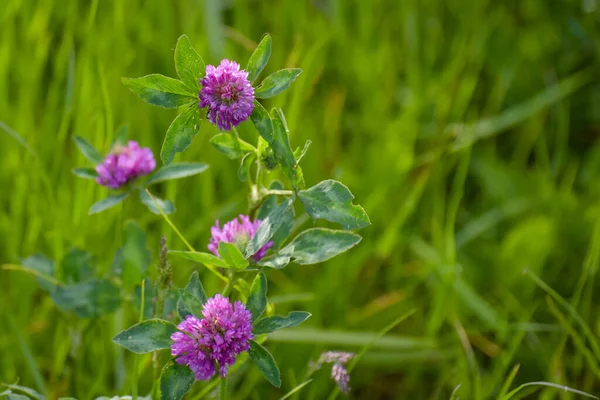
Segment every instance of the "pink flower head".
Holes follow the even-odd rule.
[[[233,243],[243,252],[247,244],[255,235],[262,221],[258,220],[251,221],[249,217],[244,215],[239,215],[239,218],[234,219],[224,224],[223,228],[221,228],[218,219],[211,229],[211,237],[208,249],[214,254],[219,257],[218,246],[220,242]],[[273,242],[269,241],[264,245],[253,255],[253,259],[257,261],[264,257],[269,249],[273,246]]]
[[[179,331],[172,334],[171,338],[174,342],[171,348],[171,354],[176,357],[176,363],[189,366],[195,376],[196,380],[209,380],[216,374],[216,365],[218,364],[221,378],[227,376],[229,366],[235,364],[236,356],[249,349],[249,341],[253,338],[252,329],[252,316],[243,303],[237,301],[233,306],[228,299],[217,293],[204,304],[202,320],[190,314],[178,326]]]
[[[106,156],[102,163],[96,166],[96,171],[99,175],[96,181],[102,185],[114,189],[118,189],[138,177],[146,175],[155,169],[156,163],[152,151],[148,148],[140,148],[139,144],[135,141],[129,141],[127,146],[116,146],[111,153]]]
[[[325,364],[332,364],[331,377],[339,388],[344,394],[348,394],[350,390],[350,377],[345,365],[356,355],[348,352],[341,352],[327,351],[322,353],[319,359],[311,364],[311,369],[313,372],[321,368]]]
[[[224,59],[217,68],[209,64],[206,68],[206,72],[205,77],[200,80],[202,87],[199,94],[199,107],[203,108],[207,107],[207,117],[211,123],[218,125],[220,130],[230,130],[233,126],[237,126],[248,118],[252,112],[254,107],[254,89],[251,85],[248,79],[248,72],[241,70],[238,63]]]

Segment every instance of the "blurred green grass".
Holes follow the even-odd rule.
[[[92,251],[107,270],[120,241],[123,216],[141,221],[157,254],[160,235],[166,234],[172,249],[183,245],[159,218],[130,204],[89,218],[86,210],[107,191],[92,182],[75,179],[70,170],[85,163],[70,138],[78,134],[105,151],[117,126],[128,124],[132,137],[157,152],[174,111],[156,109],[138,100],[120,83],[120,76],[140,76],[154,72],[174,76],[172,53],[177,36],[185,32],[208,64],[227,56],[244,64],[264,31],[273,34],[274,49],[267,73],[282,67],[301,67],[304,72],[289,91],[268,103],[285,109],[294,147],[313,140],[302,166],[308,185],[330,176],[346,183],[371,216],[372,226],[362,231],[364,242],[348,253],[319,266],[290,268],[270,275],[270,292],[279,297],[278,309],[308,309],[314,315],[304,328],[275,335],[269,345],[280,365],[284,382],[280,396],[303,381],[307,363],[323,349],[358,350],[390,322],[414,307],[417,311],[368,352],[352,374],[353,398],[449,398],[455,387],[460,398],[497,398],[513,367],[521,365],[511,387],[530,381],[548,381],[600,394],[598,284],[595,278],[600,255],[600,179],[598,45],[600,37],[600,3],[596,0],[546,1],[426,0],[201,1],[145,2],[140,0],[72,1],[44,0],[6,0],[0,8],[0,238],[0,262],[12,263],[39,250],[58,260],[73,245]],[[86,399],[101,395],[126,394],[130,391],[132,358],[118,350],[110,340],[120,326],[136,320],[129,304],[116,316],[89,322],[58,311],[29,275],[0,270],[0,381],[30,385],[54,398],[64,394]],[[195,178],[168,184],[161,190],[178,208],[173,220],[197,249],[204,247],[214,218],[226,219],[246,209],[245,188],[236,179],[236,165],[218,154],[206,141],[217,129],[207,125],[180,159],[206,161],[211,169]],[[238,398],[279,398],[253,369],[238,384]],[[296,398],[323,399],[332,391],[332,385],[323,371]],[[140,394],[151,388],[150,360],[140,357]],[[544,399],[571,399],[575,395],[549,388],[532,395]],[[189,263],[173,260],[176,281],[182,284],[190,273]],[[569,309],[538,287],[537,276],[573,306]],[[200,269],[210,291],[219,283]],[[241,136],[254,136],[251,126],[241,126]]]

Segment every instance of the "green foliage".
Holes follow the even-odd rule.
[[[312,228],[301,233],[275,255],[262,259],[259,263],[259,265],[280,269],[286,266],[291,261],[301,265],[307,265],[320,263],[330,259],[341,253],[346,251],[353,247],[361,241],[361,237],[354,233],[321,228]]]
[[[247,309],[252,313],[252,320],[255,321],[261,316],[265,309],[267,304],[267,281],[266,277],[264,273],[260,272],[261,273],[257,274],[250,288],[250,290],[246,304]]]
[[[132,286],[140,282],[146,277],[148,268],[151,261],[151,252],[146,246],[146,235],[137,222],[129,220],[125,223],[124,232],[124,244],[122,250],[122,257],[123,261],[122,272],[122,278],[124,285]]]
[[[172,361],[165,365],[161,373],[160,382],[161,400],[177,400],[182,399],[185,394],[190,390],[195,381],[193,373],[187,366],[180,365]]]
[[[179,300],[177,304],[177,308],[180,319],[184,320],[187,315],[201,316],[203,305],[207,300],[207,296],[201,283],[197,272],[194,272],[191,276],[189,281],[184,290],[180,289],[179,292]]]
[[[218,246],[218,251],[220,256],[224,260],[228,267],[233,269],[237,271],[242,271],[249,266],[249,262],[244,257],[244,256],[235,244],[231,243],[224,242],[220,242]]]
[[[208,167],[208,165],[204,163],[192,162],[183,162],[168,165],[162,167],[150,176],[145,184],[148,186],[162,181],[178,179],[195,175],[204,172]]]
[[[145,189],[141,188],[138,190],[140,200],[152,213],[157,215],[161,215],[161,211],[167,215],[174,213],[176,210],[175,206],[172,201],[167,200],[163,200],[159,198],[154,195],[150,195]]]
[[[290,145],[288,131],[284,116],[282,111],[277,109],[272,109],[272,117],[274,137],[273,142],[270,144],[279,163],[295,188],[303,189],[304,185],[301,169],[297,164],[292,150]]]
[[[254,51],[249,60],[246,69],[248,73],[248,78],[252,84],[263,70],[265,67],[271,55],[272,43],[272,39],[269,34],[265,34],[260,42]]]
[[[181,81],[158,74],[153,74],[138,78],[123,78],[122,81],[127,87],[141,99],[146,102],[153,105],[165,108],[178,108],[188,104],[196,100],[196,94],[185,85]]]
[[[58,310],[36,281],[52,289],[63,277],[61,261],[71,246],[87,249],[96,256],[92,278],[117,280],[109,270],[115,251],[123,245],[122,222],[133,217],[144,230],[156,261],[160,237],[164,234],[171,249],[187,249],[167,223],[137,203],[137,193],[120,206],[88,219],[90,205],[111,194],[91,180],[71,175],[73,168],[94,167],[78,150],[71,135],[81,135],[104,156],[115,142],[117,125],[128,123],[131,137],[156,151],[177,111],[154,108],[132,96],[118,78],[155,72],[176,77],[171,58],[179,35],[185,31],[200,55],[215,65],[223,57],[245,64],[265,30],[274,36],[271,58],[260,77],[286,67],[302,67],[302,76],[286,91],[261,103],[284,110],[296,165],[301,161],[297,146],[313,141],[300,166],[309,186],[328,178],[343,182],[369,214],[372,226],[361,231],[362,244],[317,266],[268,272],[270,301],[266,316],[304,309],[311,310],[310,328],[298,327],[269,333],[267,345],[283,371],[280,394],[242,361],[231,372],[230,386],[238,397],[277,398],[303,382],[306,365],[326,349],[358,351],[407,308],[418,312],[372,345],[351,373],[352,398],[449,398],[460,383],[455,397],[472,399],[499,398],[529,382],[548,382],[597,394],[597,364],[585,326],[597,337],[599,229],[600,156],[595,135],[598,126],[597,53],[598,30],[596,2],[493,1],[365,2],[251,2],[75,2],[11,0],[0,12],[0,146],[3,150],[0,199],[0,314],[0,381],[29,385],[48,398],[67,396],[84,399],[130,392],[136,357],[140,395],[151,393],[154,384],[150,356],[135,356],[110,343],[110,335],[139,320],[138,299],[125,292],[117,313],[94,320],[80,320],[74,313]],[[154,185],[151,192],[178,205],[170,220],[197,250],[207,252],[208,230],[217,217],[224,222],[245,209],[248,184],[265,185],[276,179],[293,189],[267,142],[261,149],[253,122],[240,124],[239,136],[262,152],[256,159],[265,175],[259,183],[254,166],[243,188],[236,175],[239,164],[226,159],[207,143],[216,130],[206,123],[186,132],[187,150],[173,155],[173,162],[203,161],[212,166],[198,179]],[[172,256],[174,287],[184,287],[195,266],[209,294],[221,288],[221,280],[202,266]],[[326,399],[334,388],[327,371],[320,371],[295,399]],[[54,261],[54,274],[17,269],[21,257],[41,251]],[[543,302],[546,291],[522,271],[531,269],[572,308]],[[314,225],[302,205],[297,202],[291,238]],[[577,398],[578,394],[551,387],[538,387],[532,398]],[[209,397],[214,389],[210,383],[196,385],[186,398]],[[342,225],[319,218],[315,226],[342,229]]]
[[[196,105],[192,105],[187,108],[173,120],[166,133],[160,154],[161,159],[165,165],[172,162],[176,153],[185,151],[191,144],[193,140],[200,131],[201,121],[199,111]]]
[[[369,218],[362,206],[353,205],[352,201],[354,197],[348,188],[341,183],[333,180],[326,180],[308,189],[299,192],[298,196],[304,205],[307,213],[315,219],[324,219],[331,222],[340,223],[346,229],[353,229],[362,228],[371,224]]]
[[[246,153],[251,152],[256,150],[253,146],[227,133],[216,134],[212,139],[211,137],[210,143],[220,152],[227,157],[231,159],[235,159],[243,157]]]
[[[262,346],[254,341],[250,341],[250,347],[249,351],[250,357],[253,362],[267,380],[275,387],[280,387],[281,383],[280,372],[272,355]]]
[[[256,335],[274,332],[281,329],[293,327],[299,325],[311,316],[310,313],[302,311],[291,311],[286,317],[278,316],[273,316],[264,318],[256,322],[253,329],[253,333]]]
[[[192,46],[188,37],[185,35],[180,36],[176,44],[174,58],[175,68],[179,77],[184,84],[186,84],[192,93],[197,94],[199,90],[199,81],[204,72],[205,66],[204,62],[201,57]]]
[[[286,230],[289,232],[289,226],[290,221],[293,217],[293,198],[291,198],[271,208],[270,211],[262,221],[254,237],[249,242],[246,248],[246,255],[250,256],[254,254],[281,230]]]
[[[169,337],[178,330],[175,325],[167,321],[158,319],[151,319],[139,323],[119,333],[113,338],[113,342],[135,353],[140,354],[147,353],[158,350],[169,348],[173,342]]]
[[[55,290],[51,293],[51,297],[57,307],[65,311],[74,313],[81,318],[95,318],[107,314],[113,313],[119,306],[121,302],[119,287],[107,280],[95,280],[63,286],[57,286]]]
[[[288,89],[291,84],[302,72],[302,70],[297,68],[288,68],[276,72],[266,77],[257,88],[254,95],[258,98],[264,99],[272,97],[277,95]]]
[[[268,112],[261,103],[256,100],[254,102],[254,108],[250,117],[256,129],[259,134],[267,143],[272,144],[274,140],[274,132],[273,123],[271,118]]]
[[[77,146],[80,151],[88,161],[94,164],[98,164],[102,162],[103,158],[99,152],[90,144],[83,137],[77,136],[73,136],[73,140],[74,140]]]
[[[186,292],[191,294],[199,301],[203,304],[207,301],[207,296],[205,292],[197,271],[194,271],[190,277],[189,281],[185,288]]]
[[[179,300],[177,304],[177,309],[179,317],[182,320],[186,318],[186,316],[190,315],[201,316],[203,304],[192,294],[184,290],[180,289],[179,292]]]
[[[88,215],[91,215],[99,213],[117,205],[127,198],[131,191],[125,191],[125,192],[109,196],[105,198],[94,203],[89,210]]]
[[[98,176],[97,172],[92,168],[76,168],[71,171],[77,176],[86,179],[93,179],[95,180]]]
[[[172,255],[197,262],[206,265],[213,265],[219,267],[228,267],[228,264],[221,258],[217,257],[210,253],[197,252],[185,251],[181,251],[169,250],[169,254]]]

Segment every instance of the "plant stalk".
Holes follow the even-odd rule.
[[[226,400],[228,399],[227,386],[227,378],[225,377],[223,378],[221,378],[220,385],[220,395],[219,399],[222,400]]]

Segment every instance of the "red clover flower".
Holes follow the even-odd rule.
[[[251,221],[249,217],[244,215],[239,215],[239,220],[236,218],[224,224],[222,229],[217,219],[215,226],[211,227],[211,237],[208,249],[217,256],[219,256],[218,250],[218,246],[220,242],[234,243],[242,252],[246,245],[255,235],[262,221],[258,220]],[[254,261],[258,261],[265,256],[267,251],[273,246],[273,242],[269,241],[258,250],[253,256]]]
[[[218,125],[220,130],[228,130],[246,120],[252,112],[254,107],[254,89],[248,79],[248,72],[241,70],[238,63],[224,59],[217,68],[209,64],[206,68],[206,76],[200,80],[202,87],[199,94],[199,107],[203,108],[207,107],[207,117],[211,123]]]
[[[139,144],[135,141],[129,141],[127,146],[116,146],[111,153],[106,156],[102,163],[96,166],[96,171],[99,175],[96,180],[101,185],[114,189],[118,189],[130,182],[138,177],[146,175],[155,169],[156,163],[152,151],[148,148],[140,148]]]
[[[176,357],[176,362],[183,365],[187,365],[194,373],[196,380],[209,380],[216,372],[216,364],[218,364],[221,377],[227,377],[228,367],[235,363],[237,355],[249,349],[249,341],[253,338],[252,329],[252,316],[243,303],[236,301],[233,306],[228,299],[217,293],[213,298],[208,299],[204,306],[202,313],[204,318],[200,319],[190,314],[178,326],[179,331],[172,334],[171,338],[174,342],[171,348],[171,354]]]

